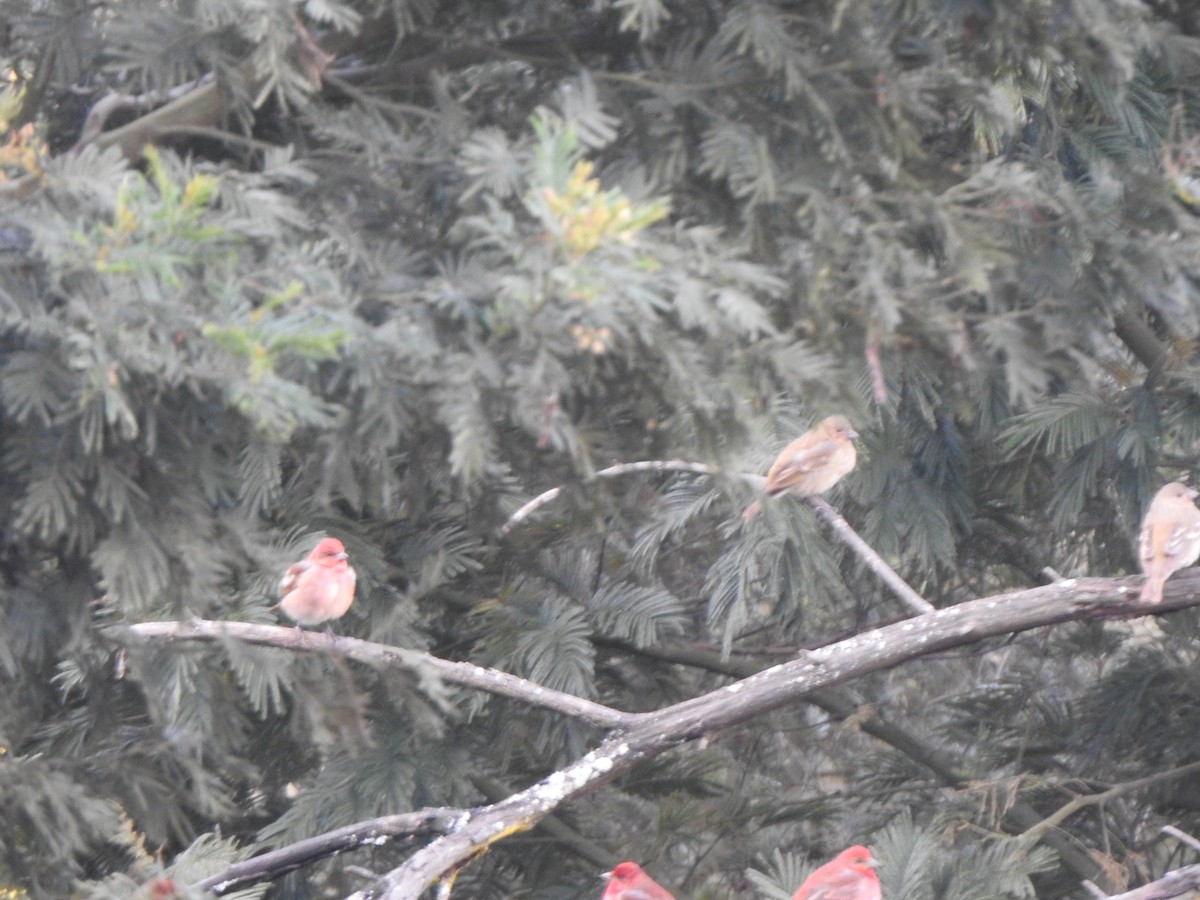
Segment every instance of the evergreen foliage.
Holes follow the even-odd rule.
[[[183,887],[235,860],[376,815],[485,803],[491,783],[523,788],[594,747],[598,729],[522,703],[328,658],[257,647],[131,644],[122,625],[192,617],[271,623],[276,579],[324,533],[343,539],[358,573],[358,601],[336,631],[492,667],[624,710],[656,710],[831,640],[908,614],[803,503],[783,497],[743,524],[753,473],[816,418],[843,411],[863,434],[859,465],[830,498],[865,539],[935,606],[1034,585],[1048,576],[1136,572],[1133,539],[1148,498],[1164,480],[1193,477],[1200,437],[1200,227],[1190,166],[1200,159],[1200,22],[1185,4],[945,0],[789,3],[778,0],[521,2],[310,0],[78,3],[6,0],[0,51],[0,827],[0,886],[38,897],[149,897],[155,878]],[[1158,833],[1166,823],[1200,834],[1195,778],[1155,781],[1023,838],[1010,813],[1022,803],[1044,819],[1073,798],[1195,763],[1200,711],[1194,612],[1140,622],[1060,626],[877,674],[846,687],[847,717],[816,704],[777,713],[657,758],[558,816],[564,832],[513,835],[459,873],[463,897],[596,897],[596,859],[635,858],[684,898],[788,897],[807,869],[853,841],[873,846],[888,900],[1085,897],[1065,846],[1092,856],[1117,890],[1191,859]],[[344,896],[412,851],[409,844],[361,849],[235,896]],[[722,473],[591,477],[606,465],[644,459],[689,459]],[[926,757],[859,727],[873,713],[908,733]],[[523,503],[556,485],[564,492],[509,532],[500,529]]]

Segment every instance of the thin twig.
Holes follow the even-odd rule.
[[[1159,879],[1128,892],[1110,896],[1098,895],[1106,900],[1183,900],[1195,897],[1195,892],[1200,886],[1200,865],[1191,865],[1167,873]]]
[[[828,502],[817,496],[805,497],[811,507],[829,524],[842,540],[855,551],[867,566],[879,576],[914,613],[918,615],[934,611],[935,607],[909,586],[851,527],[845,520]]]
[[[849,525],[833,507],[819,497],[807,497],[809,503],[847,545],[858,554],[865,564],[880,577],[916,615],[933,611],[935,607],[909,586]],[[595,478],[610,478],[632,473],[649,471],[672,472],[687,472],[712,476],[716,472],[705,464],[676,460],[656,461],[652,460],[618,464],[597,472]],[[501,535],[506,534],[536,511],[556,499],[562,493],[563,487],[555,487],[539,495],[512,514],[500,530]],[[739,474],[741,479],[760,487],[764,480],[759,475]]]
[[[651,460],[617,464],[596,472],[594,478],[610,478],[636,472],[659,471],[689,472],[698,474],[713,475],[715,470],[705,464],[676,460]],[[564,489],[560,486],[548,490],[528,502],[510,516],[500,530],[501,535],[506,534],[536,511],[556,499]]]
[[[1200,840],[1193,836],[1171,825],[1162,827],[1161,832],[1169,835],[1200,852]]]
[[[1039,839],[1045,831],[1058,826],[1073,814],[1086,807],[1100,805],[1125,794],[1163,782],[1173,780],[1200,771],[1200,762],[1195,762],[1127,782],[1117,784],[1107,790],[1093,794],[1077,796],[1024,833],[1023,837],[1035,839]]]

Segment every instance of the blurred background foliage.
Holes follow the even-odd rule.
[[[6,0],[0,47],[0,680],[0,884],[36,897],[132,897],[165,872],[181,886],[235,858],[368,817],[433,805],[472,805],[524,786],[572,760],[598,739],[595,729],[503,699],[419,690],[410,678],[262,648],[125,647],[121,623],[192,616],[265,622],[278,574],[326,532],[344,540],[359,574],[359,601],[337,631],[495,667],[624,709],[648,709],[684,699],[819,644],[904,616],[904,608],[796,501],[773,502],[750,524],[737,517],[754,492],[738,473],[763,471],[784,443],[828,412],[845,412],[863,434],[859,468],[830,497],[862,535],[937,606],[1072,575],[1134,572],[1133,537],[1147,498],[1166,479],[1192,476],[1200,419],[1200,14],[1177,2],[654,0],[260,0]],[[812,865],[853,841],[875,848],[888,899],[1078,897],[1085,876],[1114,892],[1195,857],[1158,833],[1164,823],[1200,833],[1200,791],[1176,770],[1195,761],[1200,719],[1195,613],[1138,622],[1070,625],[924,659],[659,758],[559,815],[574,841],[540,832],[509,838],[459,876],[465,897],[597,897],[596,872],[631,856],[684,898],[787,897]],[[342,896],[409,851],[393,845],[309,867],[268,888],[270,897]],[[593,472],[617,462],[674,457],[709,464],[720,476],[644,474],[595,481]],[[1150,776],[1158,780],[1027,833],[1070,799]],[[524,501],[557,484],[564,495],[508,533],[499,529]],[[211,100],[156,128],[150,110],[191,96]]]

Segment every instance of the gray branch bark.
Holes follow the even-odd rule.
[[[1071,621],[1098,618],[1129,618],[1200,604],[1200,574],[1198,570],[1170,581],[1163,603],[1150,609],[1134,604],[1140,579],[1071,579],[1036,589],[984,598],[877,629],[820,649],[801,653],[796,659],[760,672],[703,696],[657,711],[638,715],[631,726],[617,730],[577,762],[501,802],[479,809],[462,827],[431,842],[365,892],[354,893],[349,900],[415,900],[429,886],[508,835],[527,830],[564,803],[598,789],[639,762],[680,745],[723,730],[865,674],[986,638]]]
[[[433,677],[443,682],[521,701],[529,705],[564,714],[600,727],[610,729],[626,726],[636,719],[635,715],[621,712],[586,699],[546,688],[505,672],[468,663],[444,660],[426,653],[379,644],[359,639],[272,625],[194,619],[186,622],[148,622],[128,626],[125,630],[131,637],[164,641],[214,642],[233,639],[252,644],[309,652],[331,653],[373,666],[399,668],[414,673],[419,679]]]
[[[453,826],[385,875],[369,891],[353,894],[351,900],[414,900],[437,881],[509,835],[528,830],[565,803],[598,789],[641,761],[694,740],[711,735],[866,674],[986,638],[1072,621],[1158,614],[1200,604],[1200,570],[1189,570],[1169,580],[1163,602],[1151,608],[1135,604],[1141,577],[1070,579],[1030,590],[978,599],[869,631],[815,650],[801,651],[795,659],[754,674],[705,695],[657,711],[635,714],[625,713],[545,689],[511,675],[351,639],[270,626],[235,623],[145,623],[128,627],[128,632],[143,639],[210,641],[233,638],[264,644],[340,653],[377,665],[391,664],[577,717],[609,729],[609,734],[596,748],[570,766],[497,803],[471,810],[457,817]],[[1149,894],[1135,900],[1150,900],[1161,895]]]

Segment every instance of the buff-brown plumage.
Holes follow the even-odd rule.
[[[1139,540],[1139,555],[1142,568],[1148,577],[1139,596],[1139,603],[1155,604],[1161,601],[1165,582],[1173,573],[1194,563],[1200,555],[1200,511],[1193,502],[1200,493],[1179,482],[1173,482],[1162,487],[1155,496],[1143,520]]]
[[[854,442],[859,436],[843,415],[832,415],[823,420],[815,427],[790,443],[780,454],[769,469],[764,489],[768,496],[787,494],[804,497],[825,493],[854,468],[857,457]],[[743,518],[752,519],[761,509],[761,501],[756,500],[744,509]]]

